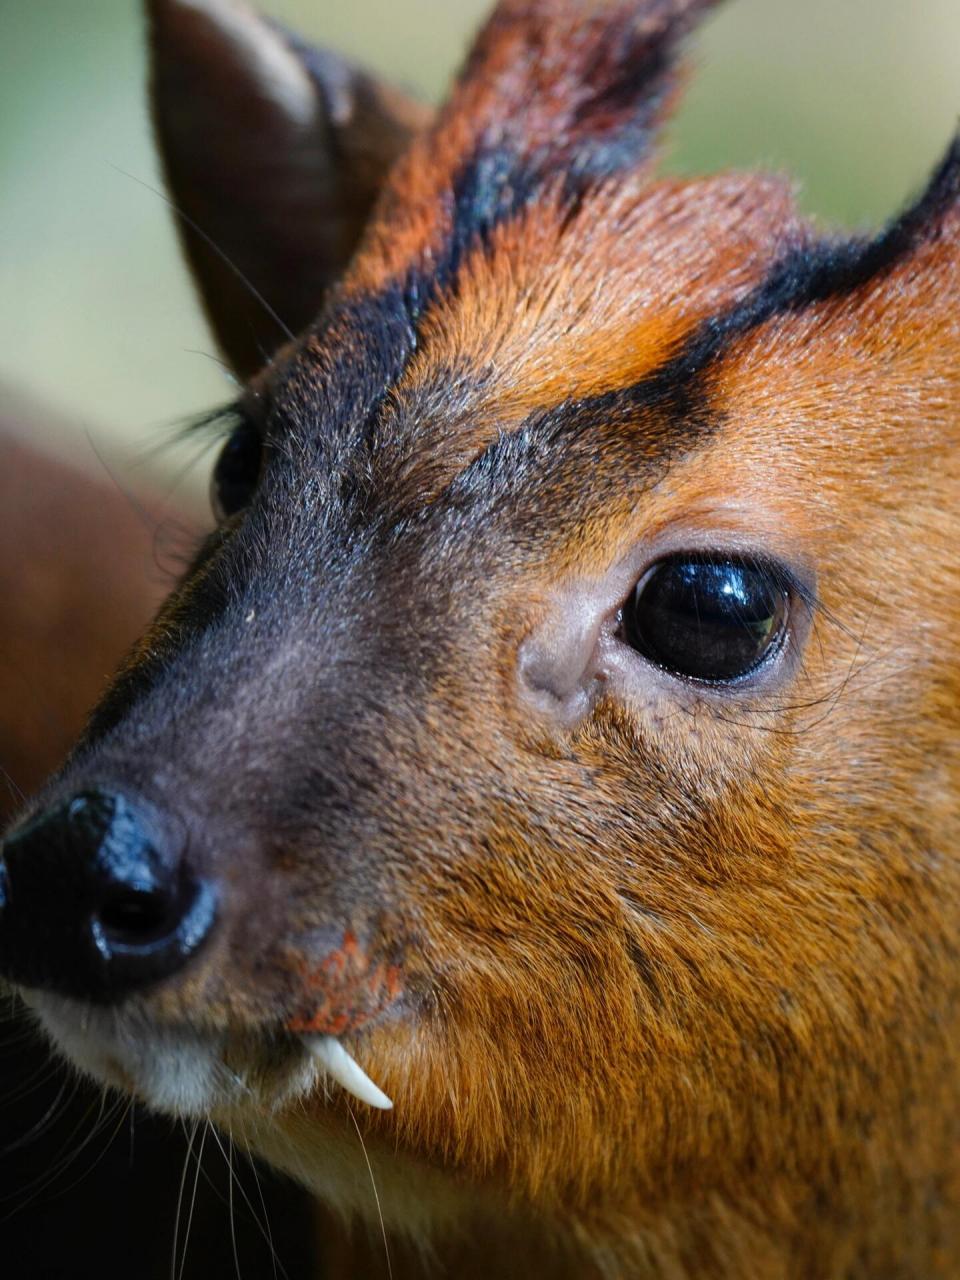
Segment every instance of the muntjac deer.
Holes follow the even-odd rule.
[[[954,1277],[960,1275],[960,869],[958,802],[960,647],[960,145],[953,143],[921,198],[873,238],[825,237],[798,217],[784,182],[755,174],[658,181],[653,168],[658,127],[676,95],[675,52],[706,0],[502,0],[480,35],[450,99],[434,118],[371,79],[225,0],[152,0],[156,127],[182,234],[213,327],[246,388],[221,420],[226,439],[212,478],[217,527],[94,713],[78,747],[5,838],[0,966],[60,1050],[83,1070],[173,1115],[212,1118],[351,1217],[382,1218],[397,1276]],[[373,1274],[374,1246],[347,1273]]]

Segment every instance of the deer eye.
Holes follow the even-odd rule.
[[[622,614],[623,637],[639,654],[673,674],[708,682],[731,682],[752,672],[779,649],[785,636],[790,596],[785,584],[787,575],[772,564],[725,555],[684,553],[670,556],[654,564],[637,585]]]
[[[261,438],[255,427],[248,423],[241,423],[233,431],[222,448],[213,470],[210,491],[212,508],[218,522],[222,522],[248,505],[252,498],[259,478],[262,461],[263,447]]]

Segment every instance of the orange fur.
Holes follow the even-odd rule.
[[[506,2],[494,13],[448,105],[389,176],[356,255],[317,323],[261,372],[244,406],[276,453],[263,464],[260,504],[230,519],[127,667],[127,679],[156,662],[184,705],[171,727],[159,697],[126,692],[126,718],[89,751],[118,755],[128,729],[147,756],[189,773],[190,802],[234,852],[210,855],[227,888],[220,932],[181,974],[132,1002],[141,1027],[192,1027],[223,1037],[225,1062],[269,1083],[282,1029],[345,1034],[395,1109],[359,1113],[317,1091],[292,1106],[226,1102],[212,1111],[341,1210],[360,1208],[353,1124],[362,1132],[397,1255],[396,1274],[421,1275],[425,1248],[438,1275],[694,1277],[951,1277],[960,1273],[960,804],[957,432],[960,410],[960,204],[953,186],[870,271],[850,248],[851,275],[797,219],[783,184],[760,176],[655,182],[646,138],[673,94],[658,61],[643,83],[623,68],[685,27],[701,4]],[[775,676],[725,688],[694,684],[607,648],[601,631],[657,556],[704,547],[769,557],[815,578],[817,604],[794,602],[789,643]],[[786,259],[815,283],[772,304],[764,291]],[[522,657],[533,648],[551,676],[530,684]],[[356,1240],[349,1275],[378,1265]],[[600,659],[580,659],[579,615]]]

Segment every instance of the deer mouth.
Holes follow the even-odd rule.
[[[378,1109],[391,1109],[392,1102],[366,1073],[338,1037],[324,1033],[291,1031],[284,1027],[236,1031],[213,1030],[184,1024],[162,1025],[137,1012],[100,1008],[50,993],[27,991],[24,998],[47,1036],[66,1059],[97,1082],[120,1089],[159,1112],[183,1118],[216,1118],[217,1114],[274,1116],[308,1096],[332,1097],[337,1087],[352,1097]]]

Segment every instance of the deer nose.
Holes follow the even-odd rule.
[[[40,814],[10,834],[0,847],[0,975],[28,987],[105,1003],[117,1002],[140,988],[162,981],[181,969],[211,933],[216,917],[216,894],[211,884],[189,872],[183,840],[144,802],[113,790],[87,790]]]

